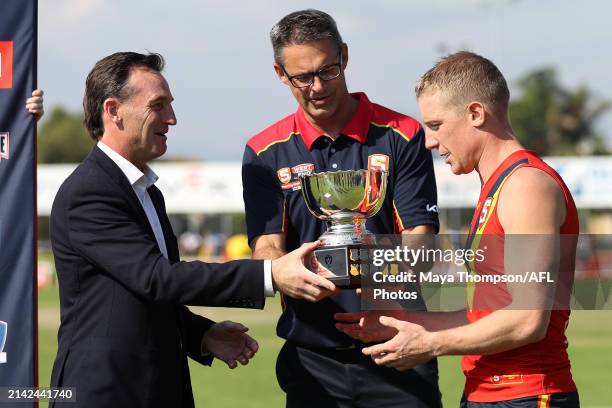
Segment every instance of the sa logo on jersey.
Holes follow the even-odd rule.
[[[483,205],[483,207],[480,214],[479,221],[479,226],[480,226],[484,223],[487,218],[491,204],[492,204],[493,198],[489,197],[490,198],[487,198]]]
[[[0,160],[3,159],[9,159],[9,133],[7,132],[0,132]]]
[[[0,321],[0,364],[8,362],[7,361],[7,353],[3,352],[6,340],[7,334],[7,329],[8,325],[5,321]]]
[[[285,184],[290,182],[292,177],[291,171],[289,167],[285,167],[278,170],[277,173],[279,180],[282,184]]]
[[[368,169],[375,170],[389,171],[389,156],[382,154],[368,155]]]

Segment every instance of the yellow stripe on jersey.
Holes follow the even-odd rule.
[[[397,128],[387,124],[387,125],[380,124],[373,122],[369,122],[373,125],[379,127],[385,128],[389,128],[398,134],[402,137],[407,141],[411,141],[411,137],[408,137]]]
[[[480,224],[480,213],[478,219],[475,221],[479,223],[479,225],[474,235],[471,247],[469,249],[475,251],[479,249],[481,237],[496,207],[502,187],[508,179],[520,166],[519,166],[506,175],[495,192],[490,205],[485,216],[485,220]],[[475,284],[472,280],[468,281],[466,289],[468,308],[471,312],[473,308]],[[470,275],[476,275],[477,273],[475,266],[475,258],[470,264]],[[486,197],[485,202],[490,198]]]
[[[541,395],[539,396],[537,408],[549,408],[550,399],[550,395],[546,394],[545,395]]]
[[[272,142],[266,146],[262,149],[255,153],[258,156],[262,153],[268,149],[272,146],[276,144],[286,142],[290,140],[292,136],[297,135],[300,133],[298,132],[291,132],[287,138],[283,139],[276,140]]]

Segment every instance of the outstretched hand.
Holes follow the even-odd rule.
[[[396,330],[397,334],[387,342],[364,348],[363,353],[370,356],[377,365],[382,365],[395,368],[398,370],[403,371],[430,360],[435,356],[435,333],[429,332],[422,326],[412,323],[385,316],[380,316],[379,321],[382,326]]]
[[[328,296],[335,294],[339,291],[333,283],[325,278],[335,276],[328,271],[318,267],[314,273],[304,265],[311,265],[312,259],[311,253],[320,245],[319,240],[311,243],[305,243],[297,249],[279,258],[272,261],[272,276],[275,289],[290,297],[298,299],[304,299],[313,302],[320,300]]]
[[[333,316],[338,322],[336,328],[351,337],[366,343],[377,341],[383,341],[391,339],[398,333],[395,328],[382,325],[379,320],[382,315],[388,316],[393,311],[362,311],[364,312],[346,313],[337,313]]]
[[[237,367],[237,362],[245,366],[250,359],[254,356],[258,349],[258,342],[245,333],[249,330],[247,327],[239,323],[228,321],[223,321],[214,325],[205,333],[203,341],[205,349],[215,357],[225,362],[231,370]]]

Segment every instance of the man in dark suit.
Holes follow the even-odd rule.
[[[209,366],[215,356],[233,368],[239,362],[245,365],[257,350],[257,343],[245,333],[247,327],[231,322],[216,323],[188,311],[186,304],[214,306],[263,308],[265,296],[273,296],[276,290],[293,297],[316,301],[336,290],[328,280],[306,269],[302,263],[318,243],[307,244],[283,258],[272,261],[237,261],[220,264],[179,261],[177,242],[166,214],[163,196],[153,183],[158,179],[147,163],[165,153],[168,128],[176,123],[169,86],[161,73],[164,63],[161,55],[124,52],[111,55],[97,62],[87,78],[84,101],[85,125],[97,143],[90,154],[65,181],[57,194],[51,213],[51,237],[60,287],[61,324],[58,337],[59,345],[51,380],[51,386],[75,387],[77,404],[82,407],[193,407],[187,356]]]

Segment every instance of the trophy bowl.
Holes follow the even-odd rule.
[[[359,277],[364,273],[369,259],[369,247],[376,244],[374,235],[365,228],[365,220],[375,215],[381,208],[386,194],[387,174],[384,170],[361,170],[352,170],[316,173],[300,177],[302,195],[309,210],[316,218],[328,222],[330,226],[324,234],[318,239],[322,241],[322,247],[314,252],[317,260],[338,278],[329,279],[342,286],[358,286],[360,281]]]

